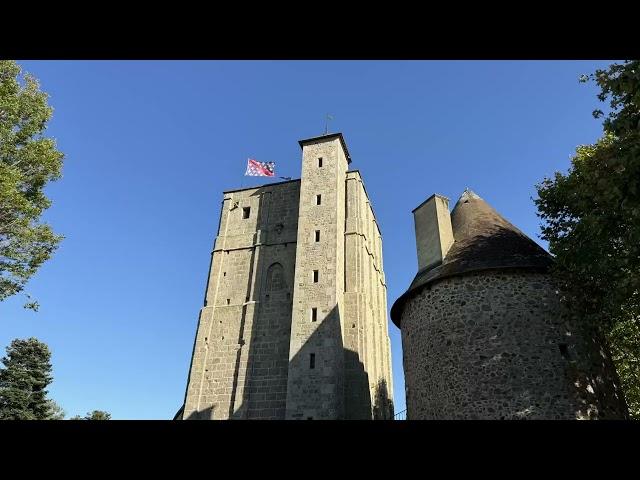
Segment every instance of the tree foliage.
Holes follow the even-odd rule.
[[[542,237],[549,242],[549,250],[555,257],[554,273],[560,284],[564,300],[574,314],[598,327],[609,341],[614,361],[624,389],[631,416],[640,419],[640,61],[627,61],[582,77],[580,81],[595,81],[600,88],[599,99],[604,102],[609,99],[609,112],[603,123],[604,136],[594,144],[578,146],[567,173],[556,172],[553,178],[545,178],[537,187],[538,197],[535,201],[539,217],[543,220]],[[598,109],[593,112],[595,118],[602,118],[605,113]]]
[[[605,131],[614,135],[623,137],[631,133],[638,133],[640,126],[640,61],[628,61],[623,64],[613,64],[607,70],[598,69],[595,73],[581,76],[581,82],[595,81],[600,88],[598,99],[603,102],[609,99],[610,112],[604,120],[603,125]],[[604,114],[603,110],[597,109],[593,111],[594,118],[601,118]]]
[[[51,355],[47,345],[34,338],[30,338],[25,340],[15,339],[7,349],[7,354],[2,360],[4,367],[0,369],[0,419],[39,420],[45,420],[58,413],[51,401],[47,397],[47,387],[52,380],[50,359]]]
[[[43,191],[48,182],[56,180],[61,176],[63,154],[57,150],[54,140],[43,135],[53,110],[47,103],[48,94],[40,91],[38,81],[29,74],[22,74],[21,68],[13,61],[0,60],[0,301],[23,290],[27,281],[54,252],[62,238],[54,233],[48,224],[40,222],[41,214],[52,204]],[[24,307],[37,309],[37,303],[29,301]]]
[[[49,411],[47,419],[52,420],[63,420],[66,414],[64,410],[53,400],[49,400]]]
[[[93,410],[92,412],[88,412],[84,417],[78,415],[71,418],[71,420],[111,420],[111,415],[107,412],[99,410]]]

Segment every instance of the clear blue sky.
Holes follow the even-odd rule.
[[[158,62],[142,61],[27,61],[20,64],[39,79],[55,110],[48,130],[66,155],[63,178],[47,189],[54,203],[45,218],[66,238],[57,252],[29,283],[27,290],[42,304],[38,313],[22,309],[22,295],[0,303],[0,354],[13,338],[38,337],[53,349],[54,380],[49,393],[71,416],[95,409],[109,410],[116,419],[171,419],[183,400],[198,314],[202,301],[223,190],[265,183],[263,179],[243,176],[247,157],[276,162],[277,174],[299,178],[301,152],[297,140],[322,134],[326,112],[335,116],[329,130],[343,132],[353,160],[351,167],[361,171],[382,230],[389,308],[408,286],[417,269],[411,210],[435,191],[455,201],[466,186],[474,190],[513,223],[539,242],[539,223],[532,200],[536,183],[557,170],[566,170],[575,145],[594,142],[601,134],[601,124],[590,115],[599,104],[595,86],[580,84],[577,77],[613,62],[567,61],[291,61]],[[405,408],[400,332],[390,321],[396,412]]]

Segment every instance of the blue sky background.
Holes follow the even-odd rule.
[[[108,410],[115,419],[171,419],[183,401],[198,314],[202,301],[223,190],[267,183],[271,180],[243,176],[247,157],[276,162],[277,175],[299,178],[301,153],[297,140],[323,134],[325,113],[333,114],[330,132],[343,132],[352,157],[351,168],[360,170],[381,226],[389,305],[406,290],[417,269],[411,210],[435,191],[455,202],[466,186],[474,190],[520,229],[542,244],[534,204],[535,184],[558,169],[565,171],[576,145],[594,142],[601,135],[601,124],[590,115],[598,105],[595,85],[578,83],[578,75],[608,66],[612,61],[170,61],[27,61],[19,63],[39,79],[55,110],[48,131],[65,154],[64,177],[46,190],[54,203],[44,217],[66,238],[57,252],[29,283],[27,290],[42,304],[38,313],[22,309],[23,295],[0,303],[0,354],[13,338],[35,336],[50,345],[55,378],[49,393],[71,416],[95,409]],[[405,408],[400,331],[389,321],[393,355],[394,392],[397,412]]]

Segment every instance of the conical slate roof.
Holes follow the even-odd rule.
[[[409,297],[433,281],[451,276],[488,269],[523,268],[546,271],[552,262],[552,257],[542,248],[504,218],[478,195],[467,189],[460,197],[451,214],[451,218],[454,242],[441,264],[418,272],[409,288],[394,304],[391,310],[392,321],[399,327],[404,304]]]

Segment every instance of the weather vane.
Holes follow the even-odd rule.
[[[333,116],[329,114],[327,114],[326,117],[325,126],[325,130],[324,134],[327,135],[328,133],[328,124],[329,120],[333,120]]]

